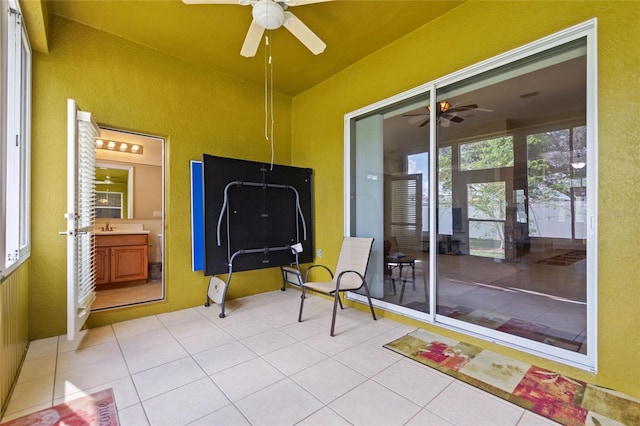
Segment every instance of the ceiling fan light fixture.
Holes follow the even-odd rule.
[[[451,104],[448,101],[444,100],[446,101],[441,101],[437,102],[439,113],[443,113],[450,109],[451,108]],[[427,108],[430,113],[431,110],[430,105],[428,105]]]
[[[575,159],[570,164],[572,168],[577,169],[581,169],[585,167],[586,166],[586,162],[582,159],[580,154],[579,151],[576,155]]]
[[[268,30],[273,30],[279,28],[283,25],[285,19],[283,7],[271,0],[260,0],[253,6],[252,15],[255,22],[262,27]]]

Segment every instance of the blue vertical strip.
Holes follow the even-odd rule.
[[[204,213],[203,170],[203,165],[201,161],[190,161],[191,193],[191,210],[192,270],[195,271],[200,271],[204,270]]]

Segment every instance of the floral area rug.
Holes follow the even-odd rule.
[[[118,426],[118,420],[117,411],[114,400],[112,389],[110,388],[105,390],[42,410],[1,424],[1,426],[31,426],[35,425],[42,426],[99,426]]]
[[[595,426],[632,425],[640,425],[640,401],[614,391],[587,383],[465,343],[456,341],[424,330],[417,330],[384,346],[389,349],[472,385],[526,409],[564,425],[575,426],[591,425]]]
[[[586,251],[582,250],[575,250],[545,259],[539,261],[538,263],[542,263],[559,266],[567,266],[586,258]]]
[[[517,336],[540,342],[572,351],[582,353],[586,353],[586,335],[582,333],[577,335],[558,330],[546,325],[522,320],[471,308],[459,305],[452,307],[437,305],[437,314],[445,316],[481,326],[486,328],[493,329]]]

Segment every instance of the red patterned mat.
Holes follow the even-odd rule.
[[[87,426],[91,425],[110,426],[119,426],[116,406],[114,401],[112,389],[110,388],[105,390],[42,410],[1,424],[1,426],[31,426],[35,425],[42,426]]]
[[[533,412],[567,426],[606,425],[623,425],[636,426],[640,425],[640,402],[632,398],[617,392],[580,381],[540,367],[512,359],[467,343],[454,341],[425,330],[417,330],[383,346],[384,347],[451,376]]]

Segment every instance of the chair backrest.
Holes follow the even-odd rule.
[[[343,241],[337,265],[335,270],[334,281],[336,281],[340,273],[346,270],[353,270],[365,276],[366,271],[373,243],[373,238],[355,237],[345,237]],[[362,284],[360,278],[354,274],[345,274],[341,280],[341,288],[359,288]]]

